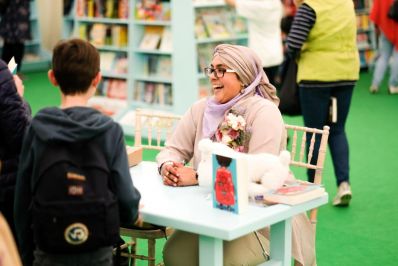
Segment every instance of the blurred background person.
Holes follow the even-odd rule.
[[[283,13],[283,9],[281,0],[224,0],[226,4],[236,8],[237,15],[247,18],[248,26],[248,31],[249,35],[248,40],[248,46],[256,52],[262,61],[264,71],[265,71],[270,83],[275,85],[279,67],[283,60],[283,50],[281,30],[280,26]]]
[[[374,0],[370,15],[370,19],[374,22],[378,36],[378,53],[373,74],[372,82],[369,90],[372,93],[378,93],[380,85],[384,78],[388,66],[391,60],[390,74],[388,82],[388,89],[390,94],[398,94],[398,23],[391,19],[387,15],[388,11],[394,0]]]
[[[288,56],[297,58],[298,66],[297,80],[299,87],[300,104],[305,126],[320,129],[325,125],[330,125],[330,135],[328,141],[334,168],[338,190],[333,202],[334,206],[348,206],[352,196],[350,185],[349,166],[349,147],[345,129],[346,122],[350,108],[353,89],[359,77],[359,56],[356,41],[356,18],[353,1],[343,0],[295,0],[298,9],[287,39]],[[337,120],[332,122],[329,118],[329,110],[331,97],[335,97],[337,101]],[[314,170],[308,170],[308,181],[314,181]],[[316,139],[314,150],[318,152],[320,139]],[[315,151],[311,162],[315,163],[319,154]],[[307,149],[311,140],[307,139]]]
[[[18,65],[17,68],[17,72],[20,72],[23,58],[25,50],[25,41],[29,40],[31,39],[30,20],[30,0],[13,0],[9,2],[7,9],[6,7],[5,13],[1,16],[0,29],[0,36],[3,38],[4,42],[2,50],[2,58],[5,62],[9,62],[12,57],[15,57],[15,60]]]

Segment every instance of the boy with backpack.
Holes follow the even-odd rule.
[[[78,39],[71,39],[57,44],[53,51],[52,68],[48,73],[50,82],[61,89],[61,106],[45,108],[39,111],[33,119],[24,139],[17,178],[14,210],[17,235],[22,261],[26,265],[112,265],[112,248],[119,240],[119,224],[140,224],[138,208],[141,193],[133,186],[129,170],[122,128],[110,118],[87,106],[88,99],[95,94],[96,87],[101,80],[99,52],[89,42]]]

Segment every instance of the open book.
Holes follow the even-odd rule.
[[[322,196],[326,194],[324,187],[311,183],[303,181],[298,180],[295,182],[286,184],[282,187],[276,190],[274,190],[264,195],[264,203],[268,205],[272,204],[279,203],[290,205],[294,205],[302,203]]]

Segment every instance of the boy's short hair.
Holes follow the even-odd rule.
[[[97,49],[87,41],[80,39],[61,40],[56,46],[53,51],[52,66],[53,72],[63,94],[68,95],[73,95],[87,92],[92,81],[100,70],[100,58]]]

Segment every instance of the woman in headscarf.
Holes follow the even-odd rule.
[[[202,99],[192,105],[182,118],[171,138],[166,143],[166,147],[157,156],[159,171],[165,185],[176,186],[198,185],[198,176],[196,170],[200,161],[200,153],[198,149],[198,144],[201,139],[206,138],[222,142],[237,150],[249,153],[271,153],[277,155],[285,144],[284,122],[277,106],[279,101],[275,87],[269,83],[267,76],[263,70],[261,61],[254,51],[246,47],[236,45],[222,44],[215,48],[211,65],[204,70],[212,85],[214,95],[207,99]],[[266,230],[261,230],[259,241],[254,233],[249,234],[232,241],[224,241],[224,265],[249,265],[258,264],[266,260],[259,242],[269,251],[269,243]],[[198,235],[177,230],[166,243],[163,252],[165,265],[197,265],[199,260],[198,243]],[[312,265],[315,260],[313,234],[308,220],[304,214],[293,218],[293,257],[301,263],[307,265]],[[220,137],[219,127],[229,113],[243,117],[245,126],[241,142],[232,144],[228,139]],[[184,162],[190,161],[193,157],[193,167],[184,167]],[[294,230],[300,226],[300,231]]]

